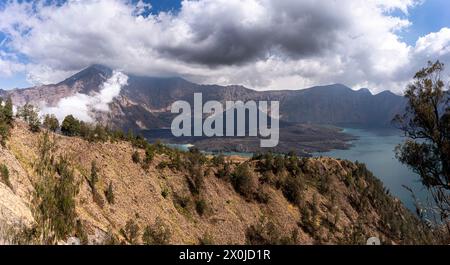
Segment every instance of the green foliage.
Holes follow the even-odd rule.
[[[46,114],[44,117],[43,126],[49,130],[53,132],[56,132],[59,128],[59,122],[55,115],[51,114]]]
[[[199,238],[199,245],[213,245],[215,244],[214,241],[213,237],[209,233],[205,232],[201,238]]]
[[[320,176],[318,179],[318,190],[321,194],[326,195],[328,195],[330,192],[331,183],[331,179],[329,175],[326,173],[325,173],[321,175]]]
[[[55,145],[53,140],[49,137],[48,133],[44,133],[39,143],[39,152],[40,156],[36,165],[36,172],[39,176],[39,180],[35,185],[35,191],[33,200],[36,207],[34,214],[38,225],[40,237],[44,243],[51,244],[64,239],[72,232],[75,227],[76,222],[75,197],[78,192],[78,185],[75,181],[74,172],[66,158],[61,156],[55,161],[52,153]]]
[[[268,203],[270,199],[270,195],[267,190],[264,186],[260,186],[260,187],[257,192],[256,192],[254,196],[256,201],[260,202],[258,203],[266,204]]]
[[[106,189],[104,193],[105,193],[105,195],[106,199],[109,204],[114,204],[115,200],[114,189],[113,191],[113,186],[112,182],[110,182],[107,189]]]
[[[22,107],[18,108],[18,112],[17,113],[18,117],[21,117],[24,121],[28,123],[29,127],[29,129],[33,132],[39,132],[41,124],[38,113],[38,109],[37,109],[32,105],[28,103],[27,103]]]
[[[217,154],[219,155],[215,155],[212,159],[211,162],[213,166],[218,167],[223,166],[226,162],[225,163],[225,158],[223,154]]]
[[[145,138],[140,135],[136,136],[137,137],[132,136],[134,134],[132,134],[128,136],[129,141],[131,141],[133,147],[144,149],[147,149],[149,146],[150,145]],[[132,138],[130,138],[131,136]]]
[[[170,191],[169,190],[167,187],[164,187],[161,192],[161,196],[164,198],[167,198],[169,194]]]
[[[293,229],[290,236],[285,236],[281,230],[271,221],[266,218],[262,217],[258,223],[254,225],[249,226],[246,231],[246,238],[247,244],[252,245],[292,245],[297,244],[298,231],[297,229]]]
[[[92,161],[91,164],[91,169],[90,174],[88,179],[88,183],[94,193],[96,190],[96,185],[99,180],[98,170],[99,172],[99,170],[95,161]]]
[[[173,196],[173,200],[176,206],[182,209],[186,210],[189,206],[191,202],[191,198],[188,196],[183,195],[176,193],[174,193]]]
[[[207,208],[207,204],[205,200],[203,199],[198,199],[197,201],[196,199],[195,205],[197,213],[201,216],[204,214]]]
[[[2,117],[3,115],[2,120],[4,120],[8,125],[12,125],[13,121],[13,105],[11,97],[8,97],[8,98],[5,103],[4,106],[0,107],[2,110],[1,109],[2,114],[0,114]],[[0,98],[0,102],[2,101]],[[0,105],[2,105],[1,103]]]
[[[91,161],[91,170],[90,174],[87,179],[88,183],[91,188],[93,199],[94,202],[101,208],[103,208],[105,203],[101,195],[98,191],[96,187],[97,182],[98,184],[99,178],[99,170],[95,161]]]
[[[256,179],[248,164],[249,163],[242,163],[236,167],[231,177],[231,182],[234,188],[237,192],[243,196],[248,199],[252,199],[258,188],[258,184]]]
[[[13,189],[11,182],[10,183],[9,171],[6,165],[4,164],[0,164],[0,181],[4,183],[6,185],[11,189]]]
[[[193,195],[199,195],[204,186],[204,173],[201,165],[195,164],[189,164],[188,169],[188,174],[186,178],[187,178],[188,185],[190,190]]]
[[[197,149],[191,148],[189,152],[185,153],[185,161],[183,166],[187,171],[186,180],[187,178],[188,185],[192,195],[197,196],[199,195],[204,186],[205,175],[208,173],[204,171],[204,166],[207,160],[205,156]]]
[[[140,228],[139,227],[132,218],[129,220],[128,220],[124,228],[120,230],[121,233],[124,237],[128,244],[134,245],[138,243],[139,233]]]
[[[153,160],[155,155],[155,150],[153,146],[148,144],[145,150],[145,156],[142,162],[142,165],[144,169],[148,169],[148,168],[150,164]]]
[[[304,180],[299,176],[288,176],[285,180],[282,185],[282,190],[283,194],[288,201],[296,205],[300,205],[303,201],[303,192],[305,188]]]
[[[450,97],[445,84],[441,77],[443,76],[444,64],[438,61],[434,62],[429,62],[427,66],[415,74],[413,83],[409,84],[405,92],[405,97],[407,101],[406,109],[403,115],[397,115],[393,122],[410,138],[396,148],[396,155],[399,160],[408,166],[420,176],[423,185],[429,190],[435,204],[429,207],[437,207],[441,216],[441,221],[447,222],[450,215],[450,119]]]
[[[13,117],[12,102],[10,98],[5,102],[4,107],[3,104],[3,100],[4,99],[0,98],[0,145],[5,146],[7,138],[8,139],[13,122]]]
[[[157,217],[154,224],[147,226],[144,230],[143,236],[142,237],[142,241],[147,245],[164,245],[169,244],[172,232],[171,232],[170,228],[161,218]]]
[[[10,129],[11,127],[5,122],[0,120],[0,144],[4,147],[6,145],[6,141],[9,137],[10,133]]]
[[[69,136],[76,136],[80,135],[81,130],[81,126],[80,121],[76,119],[73,115],[69,115],[67,116],[66,116],[61,125],[61,131],[64,135]]]
[[[132,160],[134,163],[139,164],[141,162],[140,155],[138,151],[134,151],[132,155]]]
[[[179,171],[182,170],[183,166],[183,162],[181,158],[180,152],[176,151],[171,153],[170,154],[170,162],[168,165],[168,166],[170,169]]]

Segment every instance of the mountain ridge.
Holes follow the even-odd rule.
[[[193,103],[193,93],[203,93],[203,101],[216,100],[223,102],[229,100],[256,100],[275,100],[280,101],[280,111],[281,119],[289,122],[323,124],[352,124],[382,126],[389,126],[394,115],[402,111],[405,103],[404,98],[386,90],[374,95],[366,89],[354,90],[342,84],[325,85],[296,90],[257,91],[240,85],[233,85],[223,86],[192,83],[180,77],[154,77],[133,75],[129,74],[128,85],[123,87],[118,97],[110,104],[111,112],[103,115],[99,114],[96,119],[114,127],[137,130],[166,127],[170,127],[170,122],[174,116],[170,112],[170,105],[177,100],[184,100]],[[93,65],[56,84],[0,92],[0,96],[6,97],[11,96],[15,105],[22,105],[28,102],[38,105],[44,102],[52,107],[62,98],[79,93],[88,95],[97,93],[102,85],[113,72],[110,68],[100,65]]]

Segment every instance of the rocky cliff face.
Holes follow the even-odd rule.
[[[68,160],[80,189],[75,197],[76,205],[76,218],[80,224],[76,231],[69,231],[67,237],[86,237],[85,243],[142,243],[148,230],[153,243],[176,244],[214,243],[219,244],[315,244],[364,244],[367,237],[376,236],[387,244],[432,243],[434,239],[411,213],[406,210],[398,200],[387,194],[381,184],[363,166],[346,161],[329,158],[276,158],[278,162],[271,162],[265,158],[250,160],[233,156],[224,160],[173,151],[155,146],[154,156],[143,166],[144,151],[124,141],[90,143],[79,138],[50,134],[55,144],[52,155],[56,158],[62,155]],[[16,231],[1,234],[2,242],[23,242],[23,226],[31,228],[37,224],[33,196],[37,181],[36,165],[40,156],[39,143],[44,133],[31,133],[25,124],[19,121],[14,126],[6,146],[0,148],[0,164],[6,165],[10,173],[11,188],[0,183],[0,223],[5,224],[3,231]],[[94,196],[92,186],[88,181],[93,160],[98,168],[98,180],[94,186],[98,193]],[[111,183],[115,201],[108,203],[107,193]],[[130,229],[135,231],[135,239],[130,239]],[[136,150],[141,160],[132,159]]]

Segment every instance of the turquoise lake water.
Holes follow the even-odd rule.
[[[361,162],[365,163],[368,169],[373,172],[375,176],[382,180],[384,184],[394,196],[398,197],[410,210],[415,210],[414,204],[410,193],[401,185],[405,185],[411,188],[420,201],[425,201],[427,192],[420,183],[418,176],[407,167],[399,162],[395,157],[395,153],[394,148],[405,140],[400,131],[395,129],[366,129],[344,128],[344,132],[357,136],[359,139],[352,142],[352,147],[347,150],[334,150],[329,152],[314,154],[317,155],[327,156]]]

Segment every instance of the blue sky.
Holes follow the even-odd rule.
[[[144,0],[152,7],[143,11],[137,7],[140,0],[116,0],[76,1],[65,5],[63,0],[44,0],[50,3],[57,3],[58,9],[26,12],[25,4],[8,11],[10,1],[0,0],[0,89],[6,89],[28,87],[38,83],[55,83],[88,65],[96,63],[138,74],[169,76],[180,76],[194,82],[243,85],[257,89],[292,89],[332,83],[343,83],[353,88],[368,87],[373,91],[388,89],[399,92],[414,72],[428,60],[440,59],[450,66],[450,0],[424,0],[420,5],[410,6],[411,0],[375,1],[343,0],[336,1],[318,0],[311,6],[310,1],[292,0],[211,0],[187,1],[182,6],[180,0]],[[149,19],[145,27],[134,19],[136,14],[129,10],[139,10],[139,14]],[[391,17],[401,20],[399,25],[408,20],[412,25],[398,30]],[[42,12],[44,19],[36,19],[34,12]],[[161,19],[153,16],[161,12],[169,13]],[[424,36],[424,41],[418,46],[415,41]],[[114,8],[106,8],[112,3],[116,4]],[[406,15],[401,9],[408,6]],[[96,28],[91,25],[103,25]]]
[[[27,81],[26,74],[24,73],[17,73],[10,76],[0,76],[0,89],[24,88],[34,85]],[[151,12],[155,14],[162,12],[176,12],[180,9],[181,5],[181,0],[145,0],[143,2],[152,4]],[[0,31],[0,42],[5,39],[5,35]],[[5,4],[5,0],[0,0],[0,7]],[[6,47],[0,45],[0,50],[6,50]],[[23,59],[21,61],[25,63],[26,59]]]
[[[446,0],[426,0],[423,4],[417,7],[410,10],[407,18],[412,22],[412,26],[399,35],[409,44],[413,45],[419,37],[423,36],[431,32],[435,32],[439,31],[442,27],[450,27],[450,1]],[[400,16],[406,17],[404,14]]]
[[[168,12],[169,11],[178,11],[181,6],[181,1],[177,0],[147,0],[143,2],[147,2],[151,4],[152,6],[152,11],[156,13],[157,13],[160,11]]]

